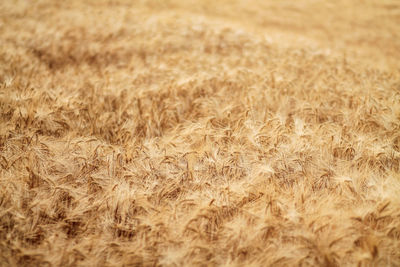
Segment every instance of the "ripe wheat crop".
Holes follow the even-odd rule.
[[[0,266],[400,266],[400,3],[395,0],[281,1],[139,0],[87,0],[55,1],[1,0],[0,5]]]

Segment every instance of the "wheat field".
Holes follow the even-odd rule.
[[[86,0],[56,1],[1,0],[0,6],[0,266],[400,266],[400,3],[395,0],[301,0],[297,1],[249,0],[164,0]]]

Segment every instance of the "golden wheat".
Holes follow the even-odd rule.
[[[396,0],[336,1],[227,1],[129,0],[42,1],[2,0],[0,6],[0,266],[277,266],[313,265],[326,266],[400,266],[400,5]]]

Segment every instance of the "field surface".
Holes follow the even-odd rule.
[[[301,0],[297,1],[225,0],[140,0],[136,1],[110,0],[33,1],[0,0],[0,266],[400,266],[400,2],[393,0]]]

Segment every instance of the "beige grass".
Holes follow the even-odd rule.
[[[131,1],[21,1],[1,0],[0,7],[0,266],[207,266],[283,266],[306,265],[329,266],[400,266],[400,4],[397,0],[335,1],[201,1],[153,0]]]

